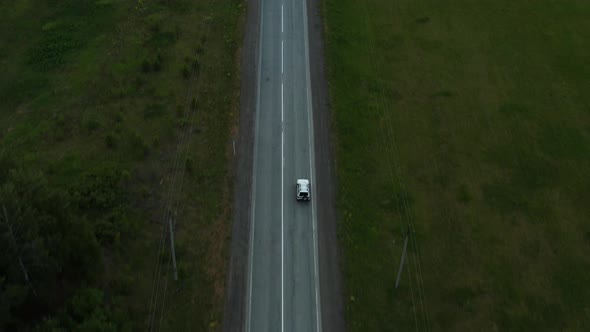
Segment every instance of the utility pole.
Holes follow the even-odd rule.
[[[171,219],[170,215],[168,219],[169,223],[170,242],[171,248],[171,253],[173,265],[173,269],[174,279],[176,282],[178,279],[177,269],[176,262],[175,252],[174,237],[174,231],[172,223],[172,217]]]
[[[8,219],[8,215],[4,204],[2,204],[3,211],[5,223],[7,224],[10,236],[12,240],[15,251],[16,252],[18,261],[24,276],[24,278],[27,283],[32,290],[34,295],[37,296],[36,290],[33,286],[28,274],[27,270],[22,260],[22,258],[19,252],[17,243],[12,229],[12,225],[10,223]]]
[[[396,281],[395,288],[397,289],[399,284],[402,270],[405,259],[407,247],[407,245],[409,237],[409,228],[407,233],[406,231],[406,235],[405,237],[403,250],[397,276]]]

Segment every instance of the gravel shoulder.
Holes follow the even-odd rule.
[[[230,257],[226,282],[226,290],[224,310],[223,331],[243,331],[244,327],[248,265],[248,260],[251,211],[251,196],[254,136],[254,122],[256,111],[256,86],[258,59],[260,0],[247,0],[247,9],[243,45],[241,50],[240,79],[240,105],[239,126],[235,144],[234,175],[235,182],[234,195],[232,237],[230,249]]]
[[[337,219],[335,203],[336,188],[335,165],[333,154],[333,143],[331,128],[331,116],[325,65],[324,42],[323,37],[322,0],[307,0],[310,63],[314,129],[316,173],[317,207],[320,286],[322,325],[322,331],[345,331],[344,317],[343,294],[340,257],[337,236]]]

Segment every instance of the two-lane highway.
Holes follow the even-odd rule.
[[[246,331],[321,331],[317,244],[317,229],[314,182],[313,123],[311,103],[306,0],[261,0],[259,65],[252,191],[252,206],[246,322]],[[311,202],[297,202],[295,198],[295,183],[297,178],[306,178],[311,180],[312,198]]]

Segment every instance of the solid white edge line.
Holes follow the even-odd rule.
[[[249,258],[250,262],[249,266],[248,289],[247,300],[246,331],[250,332],[251,326],[252,287],[253,263],[255,216],[256,178],[256,173],[258,149],[258,136],[260,99],[261,81],[261,60],[262,56],[263,22],[263,10],[264,0],[260,0],[260,27],[258,44],[259,48],[258,53],[258,60],[257,85],[258,89],[257,93],[255,125],[254,140],[253,163],[252,175],[251,202],[251,226],[249,252]]]
[[[284,83],[283,66],[284,58],[283,13],[283,5],[281,5],[281,79],[281,331],[284,331],[284,257]]]
[[[310,154],[310,181],[315,188],[315,192],[317,193],[317,186],[314,181],[315,169],[315,160],[313,122],[313,109],[311,97],[311,92],[309,56],[309,48],[307,20],[308,11],[307,10],[307,0],[303,0],[304,33],[305,57],[307,69],[306,73],[307,85],[308,118]],[[312,194],[312,219],[314,258],[314,269],[316,308],[316,331],[321,332],[321,305],[319,289],[318,247],[317,236],[317,217],[315,199],[316,194]]]
[[[281,331],[284,331],[284,134],[283,111],[283,83],[281,83],[281,148]]]

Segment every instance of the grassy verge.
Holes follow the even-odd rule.
[[[166,330],[219,330],[229,230],[230,181],[228,144],[237,103],[237,51],[241,38],[240,21],[244,4],[239,1],[140,0],[136,1],[47,1],[29,0],[0,3],[0,132],[2,161],[1,177],[7,193],[15,186],[11,183],[25,183],[12,170],[21,168],[40,176],[50,192],[57,190],[73,220],[87,229],[98,253],[92,263],[96,268],[56,287],[57,298],[46,299],[25,289],[16,301],[2,305],[1,324],[11,330],[34,326],[44,319],[49,327],[60,325],[69,330],[88,327],[87,316],[97,317],[93,312],[82,314],[75,306],[83,306],[77,299],[98,298],[115,330],[145,329],[157,260],[163,259],[162,277],[170,276],[166,250],[158,257],[165,203],[172,179],[178,143],[190,127],[191,131],[182,185],[177,180],[174,191],[179,282],[168,281],[164,308],[160,307],[154,321]],[[11,294],[11,282],[20,287],[23,281],[15,256],[3,256],[1,261],[8,270],[0,278],[3,294]],[[17,235],[16,245],[3,244],[25,257],[25,265],[35,265],[26,258],[37,253],[26,244],[36,238]],[[33,285],[45,278],[46,268],[31,267]],[[79,288],[99,289],[101,294],[92,291],[76,295]],[[53,277],[68,280],[66,269]],[[194,109],[194,117],[185,118],[187,109]],[[46,241],[42,232],[34,235]]]
[[[343,246],[347,321],[351,331],[436,330],[587,330],[590,326],[589,288],[590,260],[585,253],[590,249],[590,181],[590,112],[588,50],[590,5],[584,1],[551,2],[505,1],[340,1],[324,1],[330,90],[337,142],[340,224],[339,235]],[[399,288],[394,287],[404,241],[404,234],[410,229],[408,253]]]

